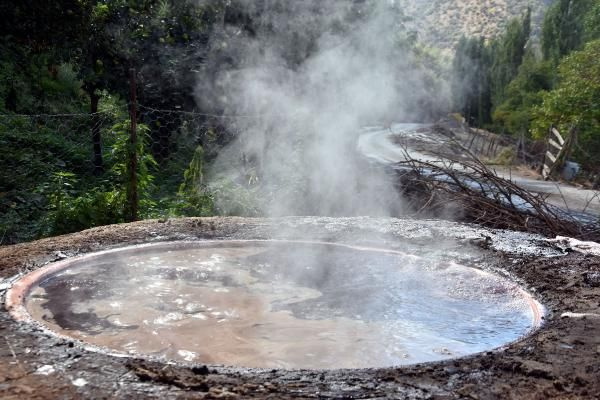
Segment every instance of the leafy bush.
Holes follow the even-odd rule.
[[[74,174],[66,172],[58,172],[53,175],[49,185],[44,187],[50,204],[49,209],[44,219],[39,233],[43,236],[61,234],[73,232],[96,226],[119,222],[123,222],[123,212],[124,196],[118,190],[106,191],[95,189],[88,192],[80,193],[76,190],[77,180]]]
[[[215,214],[213,195],[208,189],[204,182],[204,151],[202,147],[198,146],[195,151],[189,166],[184,173],[184,180],[179,189],[175,203],[175,210],[177,215],[192,216],[209,216]]]
[[[227,216],[240,216],[253,217],[261,215],[261,211],[257,199],[257,191],[244,185],[237,183],[230,179],[223,178],[212,183],[209,187],[213,195],[214,207],[217,214]]]
[[[61,172],[77,173],[85,177],[85,171],[81,167],[86,165],[87,155],[86,147],[73,139],[82,132],[74,131],[71,136],[62,134],[59,121],[26,116],[2,115],[0,119],[0,145],[2,149],[0,153],[0,234],[3,238],[3,243],[12,243],[35,238],[40,228],[40,222],[49,203],[42,187],[45,183],[49,184],[54,173]]]
[[[579,148],[576,153],[578,161],[584,162],[584,168],[591,170],[598,170],[598,156],[600,149],[600,66],[600,40],[596,40],[587,44],[583,50],[574,52],[562,60],[558,68],[560,81],[554,90],[543,93],[543,104],[536,109],[536,118],[533,125],[534,133],[539,139],[545,136],[550,125],[554,125],[564,134],[577,131]]]
[[[113,136],[114,143],[111,148],[109,161],[111,168],[105,179],[100,185],[89,190],[75,189],[81,186],[73,173],[61,172],[54,173],[50,183],[41,187],[40,191],[48,197],[50,207],[45,217],[40,231],[41,235],[53,235],[73,232],[96,226],[125,222],[130,212],[128,204],[129,191],[133,190],[131,180],[131,156],[134,150],[138,157],[137,170],[137,188],[139,197],[140,215],[143,219],[153,215],[155,203],[151,197],[153,176],[150,171],[156,167],[156,163],[146,148],[146,141],[149,129],[144,125],[138,125],[138,141],[133,149],[129,139],[130,120],[126,120],[114,125],[111,132]]]
[[[516,153],[514,147],[504,147],[499,153],[496,158],[491,161],[490,164],[508,166],[513,164],[516,158]]]
[[[139,205],[140,217],[144,218],[150,215],[155,203],[151,195],[154,177],[150,172],[158,166],[151,153],[147,150],[149,135],[149,128],[143,124],[137,124],[137,143],[132,146],[130,142],[130,128],[131,124],[130,120],[126,120],[113,126],[112,132],[115,138],[115,141],[112,147],[110,161],[112,163],[111,172],[113,176],[114,190],[125,196],[124,199],[128,199],[131,191],[136,190],[131,179],[131,155],[136,154],[138,159],[137,164],[137,190],[139,198]],[[126,208],[125,212],[130,212]]]

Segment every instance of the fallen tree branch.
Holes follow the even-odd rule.
[[[461,155],[437,154],[439,161],[426,161],[415,159],[405,150],[406,161],[395,164],[393,168],[397,178],[397,187],[410,202],[415,216],[448,216],[449,214],[462,221],[480,224],[488,227],[532,232],[552,237],[557,236],[567,236],[584,240],[600,240],[600,226],[595,219],[583,220],[583,215],[578,215],[549,204],[544,196],[525,190],[513,182],[500,177],[463,146]]]

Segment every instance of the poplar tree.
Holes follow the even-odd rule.
[[[517,76],[519,67],[522,63],[531,31],[531,9],[528,9],[525,15],[521,20],[517,19],[513,19],[509,24],[504,35],[498,39],[492,55],[493,61],[491,72],[491,78],[492,100],[494,108],[498,107],[505,99],[505,91],[511,81]]]
[[[559,64],[560,59],[572,51],[580,49],[584,43],[585,35],[585,27],[586,15],[595,3],[597,8],[598,0],[559,0],[547,10],[543,24],[541,42],[544,59],[550,61],[555,65]]]

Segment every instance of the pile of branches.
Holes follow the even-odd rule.
[[[491,228],[524,231],[541,234],[548,237],[566,236],[584,240],[600,241],[600,226],[595,219],[571,213],[548,203],[545,197],[522,188],[513,182],[500,177],[465,148],[460,155],[437,155],[440,161],[426,161],[413,158],[405,151],[406,161],[395,164],[392,170],[396,177],[396,187],[410,203],[410,207],[416,216],[420,216],[457,219],[464,222],[476,223]]]

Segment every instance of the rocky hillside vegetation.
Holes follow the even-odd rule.
[[[523,17],[511,20],[500,34],[493,39],[485,41],[478,37],[462,38],[455,48],[453,60],[453,93],[456,108],[472,124],[498,133],[509,134],[515,138],[545,140],[551,127],[558,128],[570,145],[565,151],[562,158],[577,162],[582,168],[581,178],[585,178],[596,187],[600,186],[600,62],[600,0],[560,0],[552,3],[547,9],[542,24],[537,26],[537,36],[533,17],[526,13]]]
[[[538,30],[542,20],[544,10],[552,0],[403,0],[397,0],[409,18],[408,27],[418,32],[420,39],[437,47],[448,49],[454,47],[463,35],[468,37],[481,36],[488,38],[496,37],[501,33],[512,18],[523,15],[528,6],[532,7],[534,34]]]

